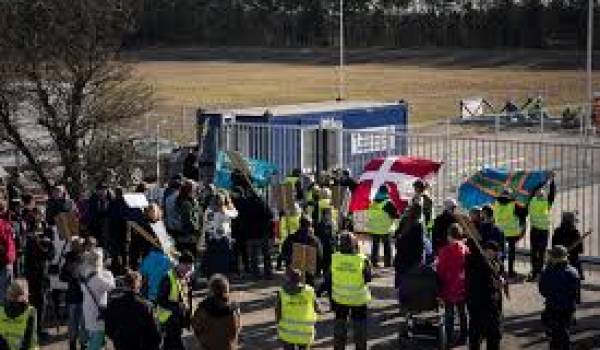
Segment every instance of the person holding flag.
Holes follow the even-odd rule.
[[[381,185],[367,211],[367,229],[372,239],[372,243],[371,262],[374,267],[378,267],[379,261],[379,252],[380,244],[383,244],[384,254],[384,267],[391,267],[392,261],[392,254],[390,237],[394,227],[394,220],[399,218],[396,208],[390,199],[388,193],[388,189],[386,185]]]
[[[497,199],[493,206],[494,215],[496,224],[504,234],[505,238],[508,243],[508,276],[512,278],[516,277],[514,266],[516,251],[516,244],[525,234],[527,212],[525,208],[518,206],[509,189],[505,189]]]
[[[551,216],[552,206],[555,198],[556,188],[552,174],[549,186],[549,192],[546,198],[544,188],[538,189],[528,204],[528,208],[530,224],[531,268],[532,269],[528,280],[535,281],[541,272],[544,265],[546,250],[548,245],[551,222]]]

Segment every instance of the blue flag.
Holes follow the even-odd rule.
[[[506,169],[484,168],[472,176],[459,187],[458,192],[458,199],[461,205],[466,209],[470,209],[476,206],[481,206],[495,202],[496,198],[506,189],[511,190],[512,194],[518,205],[526,206],[532,195],[549,180],[551,173],[548,171],[530,171],[522,170],[510,171]]]
[[[277,173],[277,169],[276,165],[266,161],[247,158],[243,156],[243,160],[247,163],[251,173],[250,175],[253,185],[259,188],[266,187],[270,182],[271,177]],[[216,188],[231,189],[232,185],[231,176],[232,170],[232,165],[227,153],[220,151],[217,158],[215,178],[214,180]]]

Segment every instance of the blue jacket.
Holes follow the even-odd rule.
[[[146,298],[151,301],[156,301],[159,291],[161,281],[171,268],[172,265],[169,259],[163,252],[156,250],[152,250],[142,261],[140,265],[140,272],[141,274],[147,282],[147,288],[144,292]]]
[[[577,271],[571,266],[566,263],[553,264],[549,265],[541,274],[539,282],[539,290],[542,296],[546,299],[545,302],[547,308],[557,310],[571,311],[575,309],[580,280]]]

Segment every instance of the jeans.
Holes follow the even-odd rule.
[[[445,304],[445,327],[448,341],[450,344],[455,340],[454,335],[455,310],[458,311],[460,328],[460,339],[466,337],[467,333],[467,320],[466,307],[464,303],[457,304]]]
[[[516,254],[516,245],[520,238],[520,237],[516,236],[518,237],[506,237],[506,239],[508,243],[508,272],[509,274],[513,274],[515,273],[514,266]]]
[[[69,343],[74,344],[78,338],[81,344],[86,344],[86,335],[84,327],[84,322],[82,304],[81,303],[77,304],[68,304],[68,337]]]
[[[98,331],[88,331],[87,334],[88,339],[87,340],[87,350],[101,350],[104,348],[105,342],[105,332],[102,330]]]
[[[268,239],[251,239],[246,242],[247,253],[249,257],[250,263],[250,269],[253,275],[260,275],[259,268],[259,255],[262,255],[264,274],[269,277],[272,273],[272,267],[271,254],[270,243]]]
[[[379,264],[379,259],[380,243],[384,244],[383,245],[384,253],[384,263],[385,267],[390,267],[392,260],[392,253],[391,248],[390,235],[379,235],[371,234],[372,241],[371,262],[375,265]]]
[[[13,269],[12,265],[6,265],[2,267],[0,267],[0,305],[4,305],[6,296],[6,293],[7,289],[12,282],[13,273]]]
[[[531,228],[530,235],[531,257],[530,255],[531,260],[532,276],[536,276],[541,273],[544,265],[546,249],[547,249],[549,233],[547,230],[540,230],[535,228]]]

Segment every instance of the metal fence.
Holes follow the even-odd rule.
[[[236,150],[249,157],[269,160],[279,167],[279,180],[295,168],[315,173],[337,167],[350,168],[355,176],[359,176],[364,165],[371,159],[378,156],[407,155],[419,156],[443,162],[442,170],[431,180],[432,195],[439,206],[445,197],[456,197],[458,185],[483,166],[502,167],[510,169],[542,169],[554,171],[557,191],[552,218],[553,225],[558,226],[562,211],[577,211],[579,220],[579,227],[582,232],[592,230],[594,234],[585,241],[585,256],[600,258],[600,146],[571,137],[546,134],[542,137],[526,133],[513,133],[500,136],[496,134],[482,134],[463,136],[442,131],[438,134],[418,134],[397,132],[393,129],[361,130],[345,130],[338,126],[324,128],[320,126],[283,126],[233,123],[221,127],[217,139],[219,149]],[[526,237],[521,242],[521,247],[528,248],[530,238]]]

